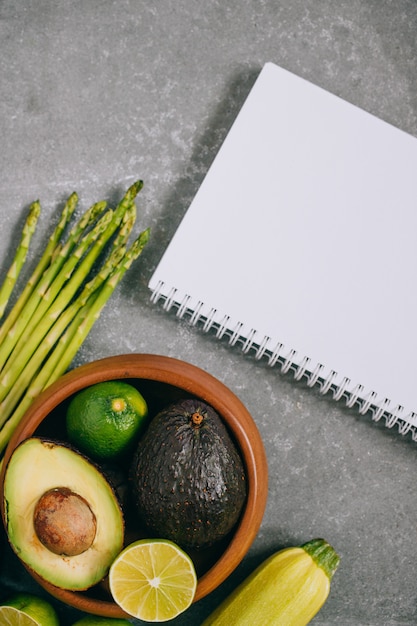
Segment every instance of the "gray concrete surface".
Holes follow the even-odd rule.
[[[340,553],[341,561],[328,601],[313,623],[323,626],[400,626],[417,624],[417,543],[416,444],[327,399],[175,319],[150,303],[147,282],[265,61],[273,61],[412,134],[417,136],[417,2],[413,0],[194,0],[120,0],[24,1],[0,0],[0,221],[1,225],[0,272],[4,270],[16,242],[27,204],[39,197],[44,211],[30,257],[35,256],[63,198],[76,189],[82,208],[101,197],[113,201],[137,177],[146,182],[140,197],[140,225],[152,227],[152,239],[140,262],[127,275],[81,349],[73,366],[108,355],[129,352],[149,352],[174,356],[196,364],[221,379],[244,401],[258,425],[268,453],[270,477],[269,501],[261,530],[247,558],[224,585],[174,622],[182,626],[197,625],[225,595],[267,555],[281,547],[324,535]],[[38,590],[28,576],[15,570],[3,556],[1,593],[17,588]],[[62,624],[71,624],[78,615],[59,606]]]

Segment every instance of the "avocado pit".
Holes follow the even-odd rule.
[[[33,522],[36,534],[39,540],[48,550],[57,555],[74,556],[81,554],[90,548],[95,538],[97,527],[96,518],[87,501],[80,495],[65,487],[59,487],[47,491],[39,499],[34,510]]]

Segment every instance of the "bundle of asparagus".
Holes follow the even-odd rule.
[[[66,202],[59,220],[32,274],[10,309],[0,327],[0,457],[12,434],[28,408],[38,394],[65,373],[111,295],[133,262],[141,253],[149,238],[149,229],[144,230],[130,245],[129,240],[136,218],[136,196],[144,184],[137,180],[127,191],[115,209],[108,208],[104,201],[92,205],[70,229],[70,222],[78,202],[77,193],[72,193]],[[27,256],[30,243],[40,215],[40,205],[37,200],[31,205],[13,261],[0,288],[0,321],[3,319]]]

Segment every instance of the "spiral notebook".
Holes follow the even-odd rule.
[[[265,64],[150,281],[151,299],[215,337],[222,339],[313,386],[376,420],[384,419],[388,428],[396,425],[402,434],[409,432],[417,442],[417,139],[319,87],[270,62]]]

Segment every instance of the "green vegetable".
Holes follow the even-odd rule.
[[[73,193],[68,199],[64,207],[59,221],[50,237],[47,245],[35,269],[19,296],[17,301],[0,328],[0,345],[15,322],[20,315],[31,293],[46,269],[51,262],[52,255],[59,250],[59,243],[64,231],[70,220],[76,207],[78,200],[77,194]]]
[[[40,213],[40,207],[39,202],[34,202],[31,206],[22,231],[20,242],[16,251],[15,256],[8,271],[4,282],[0,290],[0,319],[2,318],[6,307],[22,268],[25,262],[27,255],[31,239],[35,231]]]
[[[264,562],[204,621],[203,626],[258,626],[306,626],[318,612],[328,597],[331,580],[339,564],[339,558],[334,549],[323,539],[315,539],[299,547],[292,547],[277,552]]]
[[[108,300],[128,269],[141,253],[149,238],[149,229],[144,230],[130,245],[129,241],[136,219],[135,198],[144,183],[137,180],[128,190],[114,210],[108,209],[105,202],[99,202],[91,206],[71,229],[65,240],[64,234],[78,202],[78,195],[73,192],[66,202],[58,224],[52,233],[38,264],[0,327],[0,454],[3,452],[17,425],[36,396],[66,371]],[[13,289],[16,285],[18,272],[16,267],[13,272],[9,271],[0,292],[0,319],[2,303],[6,307]],[[23,233],[15,258],[19,258],[19,272],[24,261],[21,249],[28,247],[28,235]]]

